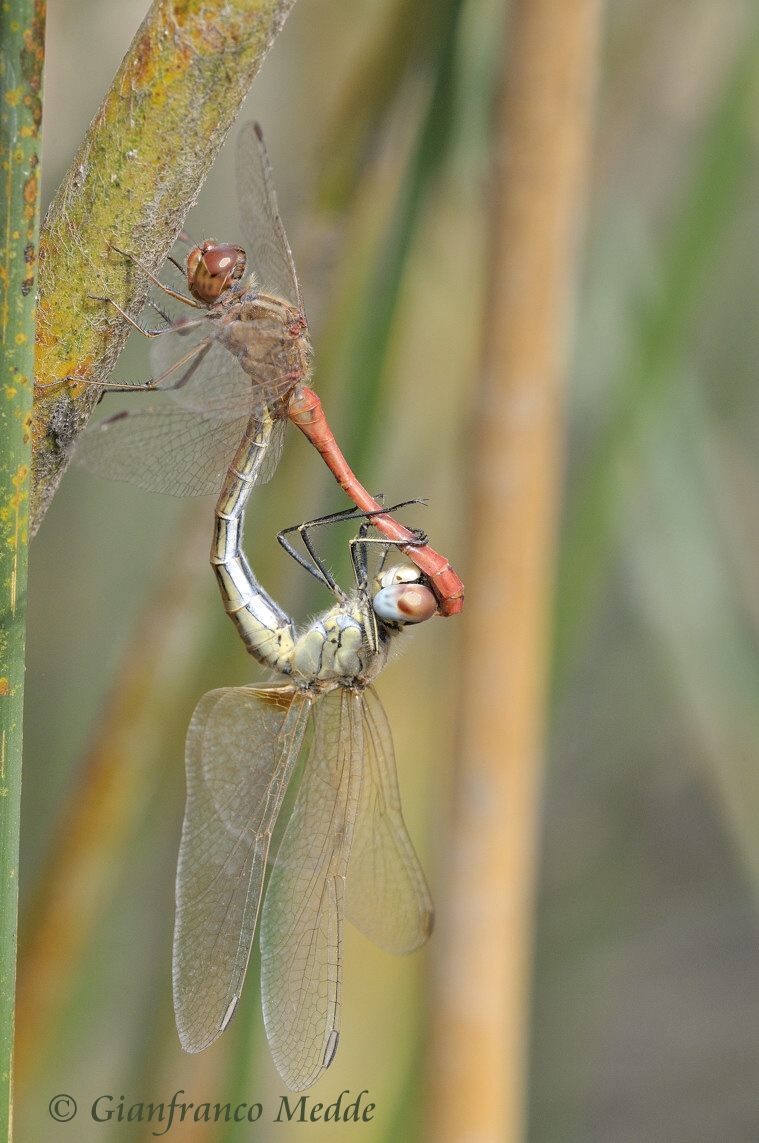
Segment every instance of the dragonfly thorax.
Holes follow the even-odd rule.
[[[339,604],[317,620],[298,639],[291,655],[291,676],[296,683],[301,681],[317,689],[330,689],[331,685],[366,685],[383,667],[387,657],[387,638],[380,638],[376,647],[374,638],[367,638],[367,622],[372,623],[361,601],[352,600]]]
[[[301,331],[295,311],[284,302],[260,293],[245,293],[222,311],[216,311],[219,320],[214,331],[215,336],[237,360],[241,369],[250,376],[257,391],[265,393],[270,410],[278,415],[287,409],[287,403],[296,387],[307,382],[311,369],[311,348],[307,330]]]
[[[296,684],[306,685],[309,690],[325,691],[337,685],[362,688],[369,685],[386,665],[391,641],[407,624],[421,622],[431,617],[437,609],[437,602],[432,592],[423,582],[417,569],[404,565],[385,570],[375,579],[371,599],[365,590],[338,604],[316,620],[296,641],[291,651],[280,659],[279,669],[290,676]]]

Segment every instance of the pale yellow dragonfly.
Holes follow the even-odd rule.
[[[187,736],[187,803],[178,863],[173,979],[177,1026],[184,1049],[197,1053],[213,1043],[229,1024],[239,1000],[259,914],[270,841],[286,789],[300,760],[302,773],[292,813],[277,854],[261,910],[260,930],[262,1003],[267,1036],[276,1067],[289,1089],[301,1091],[314,1083],[334,1058],[339,1036],[343,965],[344,915],[386,952],[405,955],[422,946],[432,931],[433,906],[420,865],[403,822],[390,726],[372,682],[386,664],[391,645],[409,623],[424,621],[436,613],[436,599],[417,569],[404,564],[381,572],[367,584],[367,538],[352,541],[358,588],[348,597],[332,583],[337,603],[301,632],[256,581],[247,564],[241,565],[248,582],[243,613],[247,647],[260,662],[284,676],[282,683],[216,690],[204,695],[194,713]]]

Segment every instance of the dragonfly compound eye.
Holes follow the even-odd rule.
[[[196,299],[212,306],[230,286],[241,280],[246,268],[246,255],[241,247],[230,244],[221,244],[208,240],[191,252],[187,260],[187,277],[189,290]]]
[[[437,602],[431,590],[418,582],[413,583],[397,583],[382,588],[373,596],[372,605],[375,614],[382,620],[389,623],[420,623],[430,618],[437,612]]]

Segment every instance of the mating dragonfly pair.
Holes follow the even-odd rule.
[[[241,133],[237,163],[242,219],[257,276],[245,280],[246,256],[242,248],[208,241],[191,252],[185,265],[190,298],[162,284],[136,259],[131,259],[166,295],[200,311],[197,317],[173,319],[154,303],[166,324],[144,332],[153,339],[153,380],[123,389],[167,393],[169,404],[110,417],[83,435],[76,460],[93,472],[176,495],[217,494],[211,559],[225,606],[251,655],[286,678],[279,684],[212,691],[199,702],[186,737],[187,803],[178,863],[173,979],[176,1018],[181,1042],[188,1051],[201,1051],[225,1030],[237,1007],[260,909],[261,979],[265,1027],[276,1066],[289,1088],[309,1088],[334,1058],[339,1032],[344,914],[385,950],[402,955],[419,947],[432,931],[432,902],[403,822],[389,724],[371,683],[385,665],[390,645],[406,625],[461,611],[464,588],[449,563],[366,492],[345,461],[325,420],[319,399],[308,386],[311,352],[302,294],[279,213],[260,127],[251,123]],[[304,432],[358,508],[342,516],[363,521],[352,549],[357,588],[350,596],[341,591],[314,553],[307,524],[299,529],[315,562],[306,566],[332,589],[338,602],[302,633],[256,580],[241,548],[244,516],[252,488],[273,475],[288,419]],[[303,754],[303,774],[264,898],[264,876],[271,837],[291,775]],[[369,524],[415,564],[382,570],[368,582]]]

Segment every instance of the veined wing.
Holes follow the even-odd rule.
[[[186,745],[187,801],[178,861],[173,962],[174,1005],[180,1041],[187,1052],[199,1052],[211,1044],[228,1025],[239,999],[253,940],[271,834],[303,740],[311,700],[291,687],[217,689],[202,697],[191,719]]]
[[[312,713],[313,734],[293,812],[283,839],[265,897],[261,926],[261,982],[264,1019],[271,1052],[280,1075],[290,1090],[300,1091],[312,1085],[334,1057],[338,1040],[342,985],[343,923],[343,894],[361,782],[362,726],[359,696],[340,686],[315,702]]]
[[[292,363],[288,356],[289,340],[282,321],[274,315],[260,313],[253,319],[242,320],[239,314],[230,320],[209,317],[176,322],[154,338],[151,344],[151,366],[159,391],[164,391],[180,406],[203,413],[216,412],[220,417],[280,398],[293,386]],[[241,364],[243,346],[245,369]]]
[[[206,417],[164,405],[116,415],[90,427],[79,439],[74,463],[95,475],[131,483],[147,491],[179,496],[218,494],[232,458],[246,428],[248,417],[221,422],[215,417]]]
[[[260,126],[256,123],[247,123],[240,132],[237,153],[237,181],[242,223],[249,254],[261,288],[268,288],[302,312],[303,301],[292,255],[279,212],[272,173]]]
[[[157,381],[160,390],[166,390],[172,401],[189,409],[223,413],[230,408],[250,408],[252,400],[250,377],[243,371],[234,355],[230,354],[216,335],[217,322],[205,316],[186,320],[180,318],[151,340],[150,359],[153,378]]]
[[[88,428],[79,440],[74,463],[95,475],[131,483],[145,490],[179,496],[218,494],[225,475],[242,440],[258,396],[248,375],[243,372],[234,356],[219,343],[211,342],[197,371],[186,387],[164,393],[158,390],[149,399],[143,391],[139,409],[119,413]],[[273,474],[281,454],[284,435],[284,421],[275,421],[258,481],[263,484]]]
[[[363,693],[363,733],[364,749],[362,779],[358,811],[346,885],[346,915],[372,941],[389,953],[399,955],[410,953],[422,945],[431,934],[434,919],[433,904],[420,864],[406,829],[402,815],[391,732],[384,709],[375,690],[369,686]]]

